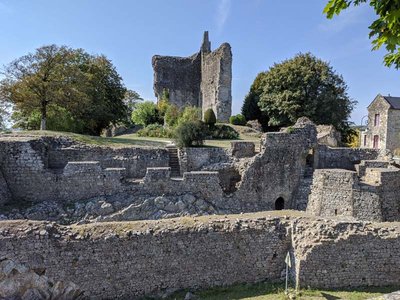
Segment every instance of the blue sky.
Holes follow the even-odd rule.
[[[327,0],[285,1],[265,0],[73,0],[0,0],[0,66],[5,64],[45,44],[62,44],[77,48],[83,48],[90,53],[104,54],[113,61],[128,88],[135,90],[146,99],[155,100],[152,87],[153,77],[151,58],[154,54],[188,56],[199,50],[203,31],[209,30],[213,49],[225,42],[231,43],[233,55],[233,80],[232,84],[233,112],[239,113],[244,98],[256,75],[274,64],[301,52],[309,52],[329,62],[338,73],[342,74],[349,87],[349,95],[359,102],[352,115],[352,120],[358,124],[366,113],[366,107],[378,93],[400,96],[399,71],[384,67],[382,63],[383,50],[371,52],[368,26],[374,18],[374,12],[366,5],[348,11],[333,20],[327,20],[321,12]]]

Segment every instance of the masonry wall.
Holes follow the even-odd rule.
[[[166,149],[150,148],[117,148],[79,145],[71,147],[49,149],[47,159],[49,168],[54,169],[63,169],[69,161],[99,161],[101,168],[126,168],[126,178],[143,178],[146,173],[146,168],[151,167],[168,167],[169,163],[168,153]]]
[[[226,163],[230,161],[229,150],[222,148],[199,148],[183,148],[178,150],[181,172],[199,171],[205,166],[214,164],[219,163]]]
[[[202,59],[201,70],[202,78],[201,82],[202,106],[203,115],[208,108],[212,108],[218,121],[228,122],[231,115],[231,105],[232,99],[231,92],[232,70],[232,54],[230,44],[224,43],[216,50],[210,53],[202,53]]]
[[[314,288],[351,288],[363,286],[387,286],[392,285],[396,286],[400,284],[400,228],[398,223],[392,224],[323,221],[315,221],[295,222],[293,228],[293,247],[297,263],[296,270],[298,287],[306,288],[310,286]]]
[[[315,168],[320,169],[330,169],[335,168],[351,170],[355,170],[355,164],[359,164],[363,160],[374,160],[378,159],[379,155],[379,149],[348,148],[333,148],[323,145],[319,145],[316,151],[315,157]]]
[[[78,226],[71,229],[56,227],[47,228],[44,224],[34,225],[32,229],[22,234],[17,232],[25,225],[14,225],[0,221],[0,256],[13,258],[34,268],[44,268],[47,276],[56,280],[65,280],[75,282],[92,297],[123,299],[158,293],[164,290],[173,290],[189,288],[205,288],[247,282],[255,282],[263,280],[279,280],[284,266],[284,258],[291,240],[286,234],[286,226],[277,219],[228,220],[221,219],[210,222],[199,219],[195,220],[186,218],[161,224],[151,223],[120,223],[112,226],[108,224],[92,226]],[[10,226],[11,230],[3,231]]]
[[[281,196],[284,200],[284,208],[296,208],[297,204],[294,197],[299,187],[301,178],[303,177],[306,163],[306,158],[310,150],[316,146],[316,131],[315,127],[311,122],[303,126],[295,124],[293,132],[268,133],[263,136],[261,152],[252,158],[244,161],[245,167],[239,164],[238,168],[243,170],[241,174],[242,179],[238,185],[237,190],[233,195],[233,200],[237,199],[237,203],[232,203],[232,209],[236,207],[244,211],[274,210],[276,200]]]
[[[144,178],[147,167],[158,166],[168,166],[169,159],[167,151],[163,149],[143,149],[127,148],[117,149],[97,147],[70,145],[66,148],[60,148],[57,139],[48,140],[39,138],[25,138],[12,140],[0,141],[0,156],[1,160],[0,169],[5,179],[2,186],[7,186],[13,200],[38,202],[47,200],[64,201],[87,199],[97,196],[114,194],[122,191],[122,181],[126,176]]]
[[[2,205],[10,201],[11,201],[11,194],[7,183],[5,179],[1,170],[0,171],[0,205]]]
[[[389,122],[389,112],[390,106],[384,98],[378,95],[371,104],[368,108],[368,124],[367,126],[368,130],[366,134],[366,144],[364,147],[364,141],[361,141],[363,147],[369,148],[373,148],[373,144],[374,136],[377,135],[379,136],[379,146],[378,144],[379,149],[386,149],[388,140],[388,126],[390,126]],[[381,116],[379,117],[380,121],[379,124],[375,124],[375,114],[379,114]]]
[[[293,263],[292,271],[300,288],[352,288],[362,286],[400,285],[400,224],[388,224],[318,220],[302,217],[280,217],[259,213],[223,217],[182,218],[159,221],[110,223],[67,227],[29,221],[0,222],[0,256],[19,261],[34,269],[45,270],[45,275],[55,280],[73,281],[91,297],[114,298],[124,299],[160,293],[166,290],[198,289],[242,283],[253,283],[265,280],[280,281],[285,267],[284,260],[288,250],[292,253]]]
[[[367,168],[364,176],[360,179],[356,172],[342,169],[323,169],[315,170],[312,188],[307,208],[307,212],[314,215],[326,217],[342,216],[358,220],[379,221],[400,221],[400,197],[398,193],[400,186],[400,171],[396,168]]]
[[[152,64],[154,71],[154,91],[158,100],[160,100],[164,89],[169,90],[169,101],[181,108],[187,106],[200,106],[200,93],[201,71],[201,57],[200,53],[198,53],[189,57],[176,57],[155,55],[152,59]]]
[[[400,110],[389,109],[388,111],[387,122],[388,122],[387,127],[387,133],[386,148],[392,151],[392,152],[397,149],[399,149],[400,151]]]

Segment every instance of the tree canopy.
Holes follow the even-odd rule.
[[[330,0],[324,8],[324,12],[330,20],[335,15],[339,15],[344,10],[351,6],[357,6],[364,3],[368,3],[375,11],[378,18],[369,26],[370,32],[369,36],[372,38],[373,50],[377,50],[384,45],[387,51],[384,60],[386,66],[394,66],[397,70],[400,66],[400,0],[340,0]]]
[[[343,132],[347,129],[349,125],[347,121],[354,106],[355,102],[350,99],[347,93],[347,86],[341,76],[337,74],[328,63],[321,60],[309,53],[304,54],[299,54],[292,58],[275,65],[262,75],[259,83],[260,99],[258,104],[261,110],[266,113],[269,119],[269,126],[288,126],[296,122],[299,117],[305,116],[309,118],[317,124],[332,124],[339,130]]]
[[[110,124],[126,118],[127,107],[124,102],[127,90],[123,85],[122,80],[112,63],[103,55],[91,55],[80,49],[74,49],[63,46],[49,45],[36,49],[35,53],[30,53],[15,60],[5,67],[4,72],[5,77],[0,83],[0,93],[14,105],[14,119],[20,126],[32,129],[55,129],[59,128],[80,133],[99,134],[101,130]],[[47,126],[49,115],[53,118],[52,122]],[[65,121],[64,125],[59,123]]]
[[[241,111],[246,120],[258,120],[262,126],[264,131],[268,129],[268,117],[266,113],[261,111],[259,105],[260,96],[263,90],[262,80],[265,76],[265,71],[258,74],[250,88],[249,92],[246,96],[243,103]]]

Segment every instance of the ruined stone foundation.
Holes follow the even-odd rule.
[[[368,286],[400,285],[400,227],[398,223],[372,223],[317,219],[300,212],[283,211],[248,214],[174,219],[157,221],[142,221],[63,226],[47,222],[23,221],[0,221],[0,257],[14,260],[36,270],[42,270],[46,276],[56,281],[73,282],[90,298],[132,299],[146,295],[155,295],[169,291],[184,289],[199,289],[243,283],[253,283],[265,280],[280,281],[285,267],[284,261],[287,251],[291,253],[293,264],[291,268],[292,279],[298,287],[327,288],[345,288]]]

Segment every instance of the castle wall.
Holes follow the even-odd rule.
[[[294,251],[297,263],[296,268],[297,286],[303,288],[311,287],[316,288],[351,288],[365,286],[382,286],[399,285],[400,281],[400,229],[399,224],[350,222],[314,221],[301,221],[294,224],[292,233]]]
[[[167,149],[149,148],[118,148],[91,146],[78,146],[76,145],[72,147],[49,149],[47,157],[48,165],[50,169],[63,169],[67,163],[73,161],[99,161],[101,168],[126,168],[126,177],[131,178],[143,178],[146,172],[146,168],[151,167],[167,167],[169,164],[169,159]]]
[[[375,160],[379,158],[379,149],[349,148],[333,148],[323,145],[319,145],[316,151],[315,168],[322,169],[329,169],[334,168],[351,170],[355,170],[355,164],[359,164],[363,160]]]
[[[209,53],[202,53],[201,75],[202,75],[201,85],[202,103],[202,109],[203,113],[210,108],[214,110],[217,120],[224,122],[228,122],[231,115],[231,105],[232,99],[231,92],[232,70],[232,56],[230,44],[224,43],[216,51]]]
[[[47,276],[56,280],[73,281],[92,297],[127,299],[145,295],[186,288],[204,288],[246,282],[255,282],[263,280],[279,280],[284,265],[283,261],[291,240],[286,234],[286,226],[278,220],[255,219],[251,220],[220,219],[210,222],[206,220],[184,218],[158,224],[151,222],[117,223],[113,225],[108,224],[92,226],[77,226],[70,229],[59,227],[47,227],[43,224],[34,223],[34,229],[22,234],[17,234],[18,229],[26,228],[26,224],[20,226],[0,221],[0,256],[15,259],[34,268],[44,268]],[[2,231],[9,226],[14,228],[8,231]]]
[[[4,204],[10,201],[11,201],[12,198],[10,190],[1,170],[0,171],[0,205]]]
[[[179,57],[161,56],[157,55],[153,56],[152,61],[154,72],[154,91],[158,100],[160,100],[164,89],[169,90],[169,101],[181,108],[187,106],[200,106],[200,93],[201,71],[201,56],[199,53],[187,58]]]
[[[199,171],[205,166],[214,164],[219,163],[225,163],[230,161],[229,151],[223,148],[197,147],[195,148],[183,148],[178,150],[181,172]]]
[[[74,146],[77,148],[56,148],[60,145],[54,145],[59,141],[52,139],[52,146],[45,140],[35,138],[31,139],[20,139],[0,141],[0,155],[2,159],[0,168],[13,199],[17,201],[22,200],[36,202],[49,200],[56,201],[65,201],[86,199],[97,196],[114,194],[121,191],[122,180],[127,174],[131,177],[145,177],[146,167],[161,166],[167,166],[169,160],[167,151],[160,149],[143,149],[127,148],[117,149],[96,147]]]
[[[263,137],[261,143],[262,147],[261,152],[252,158],[244,160],[245,166],[239,164],[238,168],[243,170],[241,175],[242,179],[238,185],[237,190],[233,195],[234,199],[238,199],[240,205],[235,205],[245,211],[275,210],[275,201],[281,196],[284,200],[284,208],[295,208],[297,205],[294,197],[299,187],[300,181],[304,174],[306,162],[306,157],[310,150],[316,146],[316,131],[315,127],[311,122],[302,127],[296,123],[293,132],[266,133]]]
[[[218,120],[224,122],[228,122],[231,115],[232,96],[231,95],[232,69],[232,54],[230,45],[227,43],[222,44],[219,48],[211,52],[211,44],[208,39],[208,32],[205,32],[203,42],[199,52],[189,57],[176,57],[155,55],[152,59],[152,64],[154,71],[154,84],[153,89],[158,100],[160,100],[164,89],[169,90],[170,102],[182,109],[186,106],[195,106],[201,108],[203,113],[209,108],[212,108]]]
[[[125,299],[183,289],[198,289],[242,283],[253,283],[266,280],[279,282],[285,267],[284,260],[288,249],[292,254],[292,271],[299,287],[324,288],[351,288],[363,286],[400,285],[400,224],[325,221],[315,220],[299,213],[296,217],[281,217],[266,212],[253,214],[191,218],[179,218],[170,220],[111,223],[68,227],[31,221],[0,221],[0,256],[18,261],[34,269],[45,270],[45,275],[56,280],[73,281],[91,297],[114,298]]]
[[[307,212],[314,215],[326,217],[343,216],[358,220],[381,221],[400,221],[400,197],[398,193],[400,186],[400,170],[396,168],[368,168],[365,170],[361,169],[364,175],[360,179],[360,175],[353,171],[338,169],[321,169],[315,170],[312,188],[307,208]]]

